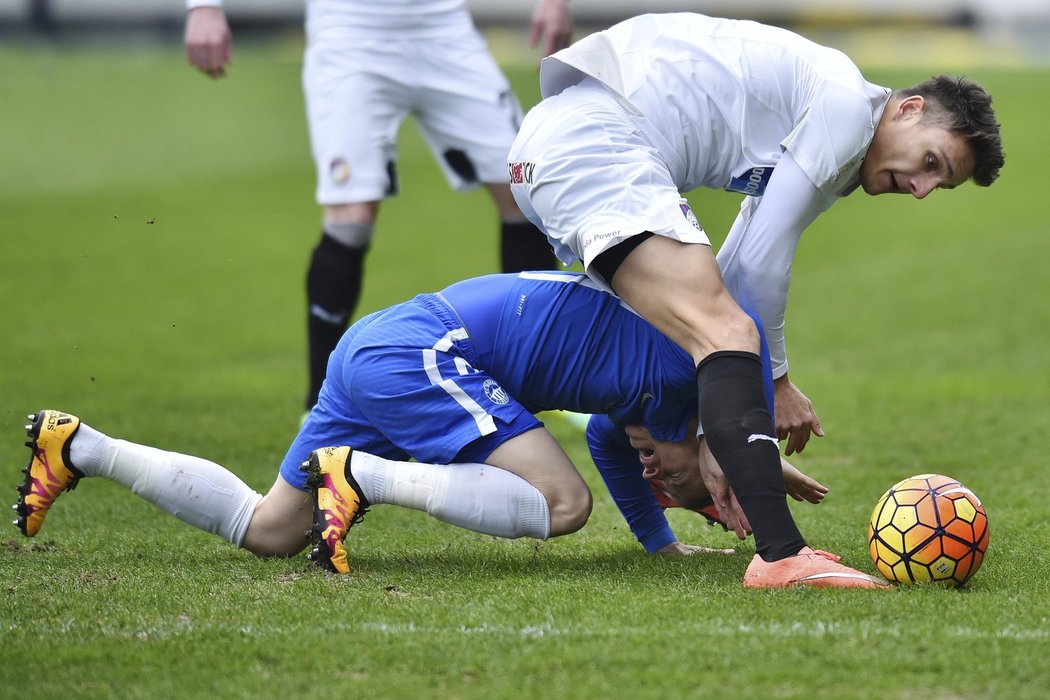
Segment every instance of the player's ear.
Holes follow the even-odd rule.
[[[897,104],[896,113],[900,118],[911,119],[921,118],[925,111],[926,107],[926,102],[924,97],[920,95],[913,95],[903,99]]]

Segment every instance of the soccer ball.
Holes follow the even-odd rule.
[[[919,583],[934,582],[957,586],[964,584],[980,567],[989,542],[989,529],[986,513],[978,497],[954,478],[936,474],[921,474],[901,481],[890,488],[878,501],[870,517],[868,535],[870,554],[879,572],[888,580],[899,583]]]

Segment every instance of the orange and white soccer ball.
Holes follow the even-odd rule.
[[[870,518],[868,536],[870,554],[879,572],[890,581],[908,584],[934,582],[957,586],[964,584],[981,566],[989,541],[988,519],[981,501],[973,492],[954,479],[939,474],[921,474],[901,481],[890,488],[878,501]]]

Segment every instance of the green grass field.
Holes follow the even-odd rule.
[[[559,420],[549,421],[595,492],[595,514],[580,533],[546,542],[502,541],[451,528],[416,512],[376,507],[350,539],[355,574],[338,578],[310,568],[304,558],[263,561],[176,521],[111,483],[87,479],[61,500],[34,541],[9,526],[0,540],[0,697],[123,697],[774,698],[1041,698],[1050,682],[1050,476],[1043,439],[1050,424],[1050,292],[1045,117],[1047,70],[964,67],[993,92],[1004,129],[1008,165],[995,187],[936,194],[926,201],[857,195],[839,204],[807,232],[796,259],[789,322],[792,376],[815,403],[828,433],[795,462],[833,489],[824,504],[791,506],[809,540],[869,572],[865,524],[878,495],[900,478],[926,471],[949,473],[981,495],[991,522],[991,545],[983,568],[963,590],[917,587],[881,593],[807,590],[745,592],[739,582],[754,549],[682,513],[671,514],[677,534],[685,542],[737,548],[734,558],[647,558],[606,495],[579,433]],[[46,406],[71,411],[108,434],[216,460],[264,493],[296,428],[305,381],[304,274],[319,227],[299,84],[300,46],[295,36],[261,46],[241,43],[230,78],[209,82],[185,66],[178,46],[116,50],[0,46],[0,437],[0,484],[12,504],[25,462],[24,414]],[[401,155],[403,194],[385,206],[369,264],[361,314],[497,266],[494,210],[483,193],[450,195],[413,129],[405,129]],[[696,212],[716,241],[725,233],[737,199],[702,191],[690,195]],[[870,70],[870,79],[895,86],[924,80],[937,68]],[[537,99],[533,66],[507,66],[526,105]]]

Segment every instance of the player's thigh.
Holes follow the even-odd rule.
[[[415,95],[413,111],[424,138],[451,186],[460,189],[483,183],[488,184],[508,182],[507,155],[522,118],[521,107],[508,82],[482,43],[474,44],[469,41],[463,45],[445,42],[416,66],[421,84]]]
[[[530,220],[540,220],[562,262],[580,259],[588,270],[595,257],[628,238],[647,231],[689,242],[708,243],[708,238],[679,192],[668,167],[628,115],[603,89],[582,87],[569,90],[540,104],[529,113],[509,156],[512,194]],[[592,274],[601,285],[605,282]]]
[[[397,132],[408,111],[409,91],[402,85],[366,68],[367,64],[355,59],[356,55],[332,57],[317,49],[307,51],[303,74],[303,85],[312,153],[317,175],[317,201],[324,205],[377,201],[397,191],[395,169]]]
[[[361,327],[345,346],[345,353],[338,368],[328,371],[333,391],[340,390],[354,410],[354,419],[384,436],[388,441],[421,462],[444,464],[452,462],[471,443],[511,426],[533,427],[539,422],[490,375],[477,366],[473,345],[457,314],[432,295],[422,295],[412,301],[388,309]],[[367,443],[354,448],[370,451]]]
[[[242,544],[243,548],[262,556],[291,556],[303,550],[307,543],[304,533],[312,524],[312,503],[308,493],[292,486],[279,475],[270,490],[258,503]]]
[[[688,243],[657,235],[646,239],[626,257],[613,276],[612,285],[617,294],[642,316],[689,353],[697,363],[713,351],[736,350],[759,353],[759,335],[752,319],[742,311],[725,287],[711,247],[707,245]]]
[[[563,534],[577,530],[586,522],[591,510],[592,500],[589,488],[571,460],[551,434],[545,428],[539,427],[515,436],[502,443],[492,451],[484,461],[522,477],[543,494],[547,500],[551,516],[551,535]]]

